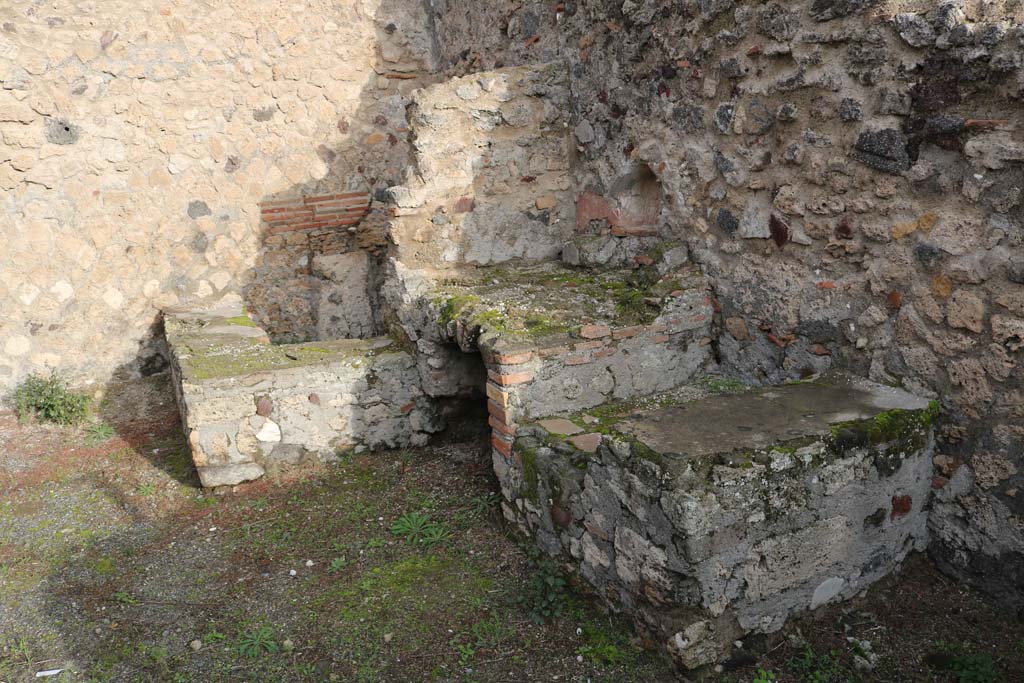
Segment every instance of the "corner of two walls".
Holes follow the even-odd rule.
[[[837,366],[941,400],[943,409],[935,467],[931,553],[946,569],[1020,607],[1024,604],[1019,568],[1024,558],[1024,322],[1024,49],[1024,7],[1012,2],[832,2],[825,0],[770,2],[568,2],[554,9],[539,2],[473,5],[447,0],[437,28],[452,73],[560,58],[570,65],[579,213],[600,229],[612,228],[620,182],[646,164],[663,188],[662,239],[683,241],[712,278],[723,324],[718,348],[725,366],[749,379],[772,383]]]

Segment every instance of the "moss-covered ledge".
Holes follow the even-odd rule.
[[[687,307],[686,298],[706,299],[706,283],[698,268],[689,263],[665,274],[652,266],[633,269],[595,269],[574,267],[558,262],[535,263],[522,263],[476,268],[464,268],[438,281],[431,302],[437,311],[437,319],[444,335],[465,345],[498,341],[538,346],[587,337],[586,328],[630,329],[652,325],[662,316]]]
[[[717,466],[747,469],[762,466],[769,469],[782,458],[800,453],[802,465],[811,466],[842,457],[856,448],[869,452],[884,473],[898,467],[900,459],[925,448],[939,410],[939,401],[922,399],[903,391],[839,373],[832,373],[815,379],[768,387],[747,386],[731,378],[713,376],[666,393],[625,402],[611,403],[587,410],[542,419],[520,426],[516,445],[523,453],[544,446],[570,456],[582,467],[598,439],[616,451],[656,464],[664,476],[708,474]]]

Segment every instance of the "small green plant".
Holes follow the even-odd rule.
[[[613,622],[607,619],[586,622],[582,626],[581,633],[583,644],[577,648],[577,654],[594,664],[603,665],[612,665],[625,664],[635,659],[637,651],[629,642],[628,632],[615,626]]]
[[[264,654],[275,654],[280,651],[280,647],[276,641],[274,631],[270,626],[263,626],[246,633],[242,635],[237,644],[236,649],[239,654],[252,658],[256,658]]]
[[[411,467],[414,459],[414,455],[413,452],[407,449],[402,449],[398,455],[399,461],[401,462],[403,469],[407,469]]]
[[[444,524],[433,521],[430,515],[417,512],[403,514],[391,527],[391,533],[402,538],[409,543],[418,544],[429,547],[445,542],[450,539],[451,533]]]
[[[3,649],[9,649],[12,657],[12,663],[23,665],[27,669],[33,669],[35,666],[35,659],[27,639],[20,638],[15,642],[8,641],[0,651]],[[4,663],[4,659],[0,659],[0,664]]]
[[[601,644],[589,644],[580,646],[577,650],[578,654],[593,663],[603,665],[614,665],[626,662],[630,658],[631,653],[614,644],[608,643]]]
[[[20,420],[27,421],[31,418],[46,422],[50,422],[62,425],[77,425],[85,419],[89,403],[89,397],[84,394],[71,391],[64,380],[55,374],[45,377],[33,374],[16,387],[12,395],[13,401]]]
[[[445,526],[438,524],[433,524],[427,528],[420,542],[426,547],[430,547],[447,542],[451,537],[451,533]]]
[[[556,564],[548,558],[541,556],[540,551],[532,549],[528,552],[534,565],[533,574],[516,599],[517,603],[526,611],[531,620],[538,624],[546,623],[560,617],[563,613],[568,602],[565,579]]]
[[[329,569],[330,573],[335,573],[339,572],[344,569],[347,564],[345,558],[341,557],[337,557],[330,562]]]
[[[774,672],[762,668],[758,668],[752,681],[752,683],[773,683],[777,680]]]
[[[221,642],[227,639],[226,635],[213,629],[212,629],[204,635],[202,639],[203,643],[208,643]]]
[[[86,442],[90,445],[97,445],[105,442],[112,438],[115,434],[114,428],[105,422],[102,422],[89,425],[86,429]]]
[[[156,491],[156,485],[152,483],[143,483],[138,485],[137,491],[140,496],[149,496],[153,495]]]
[[[413,543],[418,542],[426,532],[431,523],[430,516],[416,512],[403,514],[392,526],[391,533],[402,538],[408,542]]]
[[[800,683],[856,683],[856,677],[842,664],[838,651],[833,651],[827,654],[818,654],[808,645],[800,655],[789,660],[788,667],[792,673],[796,674]]]
[[[102,557],[95,562],[94,569],[99,575],[108,576],[114,574],[116,570],[116,566],[114,560],[109,557]]]
[[[500,644],[514,635],[514,629],[503,621],[498,614],[493,614],[491,618],[477,622],[470,629],[476,648],[496,649]]]
[[[456,647],[460,655],[459,662],[460,666],[467,666],[476,654],[476,651],[472,644],[468,643],[456,644]]]
[[[958,656],[952,664],[951,669],[956,675],[959,683],[1000,683],[1003,679],[1002,674],[997,670],[996,665],[991,655],[986,653],[966,654]]]
[[[127,591],[119,591],[115,593],[114,597],[117,603],[128,606],[138,605],[140,600]]]
[[[469,634],[461,634],[454,637],[450,642],[456,649],[459,654],[459,666],[467,666],[481,650],[495,650],[505,641],[514,635],[514,629],[503,621],[499,615],[493,614],[491,618],[477,622],[470,629]]]

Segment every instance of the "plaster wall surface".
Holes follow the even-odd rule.
[[[425,7],[419,0],[265,2],[188,0],[177,2],[105,0],[100,3],[59,0],[50,3],[10,2],[0,5],[0,211],[0,393],[31,373],[58,370],[78,384],[107,382],[114,374],[156,373],[167,366],[158,331],[160,309],[209,303],[256,281],[251,297],[261,309],[284,308],[315,298],[307,251],[266,250],[260,201],[351,189],[370,191],[396,183],[407,156],[405,105],[408,95],[434,67],[434,49]],[[265,286],[272,279],[293,283],[293,288]],[[295,336],[306,335],[316,322],[305,323]]]

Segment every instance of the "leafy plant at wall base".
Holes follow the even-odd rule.
[[[515,600],[527,613],[532,621],[538,624],[543,624],[559,617],[563,614],[568,601],[565,579],[556,564],[549,559],[540,557],[539,552],[530,552],[535,566],[532,576]]]
[[[956,674],[958,683],[1002,683],[1003,675],[996,669],[996,665],[991,656],[986,653],[981,654],[966,654],[956,657],[950,669]]]
[[[433,524],[427,528],[420,542],[427,547],[431,547],[435,545],[441,544],[447,541],[451,538],[451,532],[441,525]]]
[[[73,425],[82,422],[86,416],[90,398],[86,395],[69,390],[64,380],[53,373],[49,378],[33,374],[16,387],[12,395],[13,401],[20,420],[25,421],[32,417],[42,421],[65,425]]]
[[[774,672],[766,670],[762,668],[758,668],[752,681],[752,683],[775,683],[776,679],[776,675]]]
[[[788,663],[788,667],[791,673],[796,674],[800,683],[856,683],[857,679],[841,662],[838,652],[834,651],[827,654],[818,654],[809,646],[797,657],[791,658]]]
[[[499,501],[497,495],[493,493],[485,494],[487,495],[474,497],[470,502],[472,508],[474,513],[480,516],[486,516],[491,510],[497,506]]]
[[[969,651],[967,646],[938,640],[937,645],[938,650],[924,657],[924,662],[932,668],[954,673],[956,683],[1003,683],[1004,677],[990,654],[986,653],[974,653]]]

